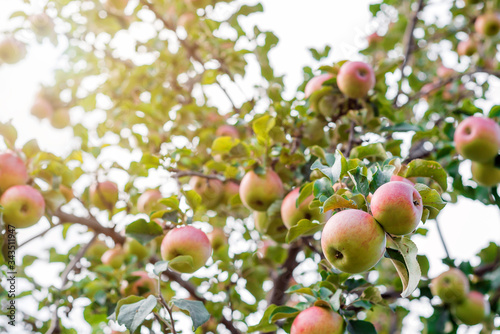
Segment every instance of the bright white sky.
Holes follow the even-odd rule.
[[[369,26],[368,0],[349,1],[331,0],[289,0],[285,1],[263,0],[265,11],[246,20],[249,24],[257,22],[261,30],[273,30],[280,39],[279,45],[271,54],[271,60],[278,74],[286,73],[286,82],[289,90],[293,90],[302,80],[302,67],[314,63],[307,48],[314,47],[322,48],[327,44],[333,47],[333,60],[360,58],[356,53],[359,48],[364,46],[363,37],[373,31]],[[57,63],[58,52],[47,42],[41,45],[33,42],[28,48],[28,56],[18,64],[0,66],[0,122],[12,120],[18,131],[19,137],[18,146],[33,138],[38,140],[42,149],[54,152],[66,152],[70,144],[71,130],[56,130],[49,125],[47,120],[41,121],[30,115],[30,107],[41,84],[51,82],[53,69]],[[491,241],[500,243],[500,210],[492,206],[487,207],[476,201],[460,199],[458,204],[448,204],[439,217],[442,230],[452,257],[459,260],[471,260],[473,265],[479,262],[473,255]],[[419,253],[427,255],[431,263],[431,278],[446,269],[441,263],[444,252],[436,230],[434,221],[430,221],[425,225],[429,230],[428,237],[414,236],[413,240],[418,244]],[[55,230],[39,241],[31,243],[27,248],[18,252],[19,257],[26,253],[37,254],[40,248],[49,248],[53,243],[53,237],[61,231]],[[18,8],[21,0],[0,1],[0,31],[7,30],[6,20],[10,13]],[[32,274],[41,274],[40,281],[47,284],[53,283],[56,275],[50,275],[48,269],[62,270],[62,266],[56,265],[32,266]],[[49,225],[37,226],[19,232],[20,242],[44,229]],[[415,318],[406,320],[407,329],[406,333],[419,333]],[[418,313],[429,316],[429,309],[421,308]],[[469,174],[470,166],[463,166],[464,176]],[[75,232],[68,237],[80,238]],[[255,3],[249,0],[240,2]],[[34,9],[36,13],[42,7]]]

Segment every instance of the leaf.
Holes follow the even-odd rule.
[[[193,322],[194,331],[195,330],[209,320],[210,316],[209,312],[207,310],[204,305],[202,301],[182,300],[172,300],[173,304],[179,308],[183,310],[188,311]]]
[[[234,147],[241,141],[238,139],[227,136],[223,136],[217,138],[213,141],[211,149],[212,149],[212,153],[219,154],[228,154],[231,150]]]
[[[268,332],[275,331],[278,327],[275,325],[269,322],[269,321],[271,314],[277,306],[273,304],[270,304],[264,313],[261,320],[257,325],[251,326],[248,329],[248,333],[257,332],[255,331]]]
[[[169,261],[159,261],[155,263],[154,267],[153,272],[158,276],[163,272],[167,270],[168,268]]]
[[[330,166],[324,165],[321,163],[320,159],[318,159],[311,165],[310,169],[314,171],[314,170],[318,170],[320,172],[333,182],[332,168]]]
[[[297,207],[307,198],[313,193],[314,184],[313,183],[309,183],[300,188],[299,196],[296,201],[296,207]]]
[[[358,320],[351,320],[347,321],[347,331],[352,334],[377,334],[377,332],[375,328],[372,323],[366,321]]]
[[[360,298],[363,300],[366,300],[373,304],[388,306],[388,304],[386,300],[381,296],[381,292],[380,291],[377,287],[373,286],[370,286],[364,290]]]
[[[400,132],[406,132],[411,131],[420,132],[425,130],[421,127],[417,125],[404,123],[400,123],[398,124],[394,124],[396,125],[382,127],[380,131]]]
[[[386,257],[390,258],[397,270],[402,282],[403,287],[403,291],[401,295],[404,298],[410,296],[417,287],[421,276],[421,271],[417,259],[417,254],[418,250],[415,244],[407,237],[389,237],[387,239],[388,247],[387,245]]]
[[[270,130],[275,126],[276,120],[269,115],[264,115],[253,122],[252,128],[261,144],[267,145],[269,138],[269,134]]]
[[[440,210],[441,210],[446,206],[446,202],[443,201],[439,193],[435,190],[430,188],[423,184],[418,183],[414,185],[416,189],[421,195],[424,208],[428,210],[428,216],[426,217],[422,214],[422,220],[424,223],[427,218],[432,219],[436,217]]]
[[[349,158],[352,159],[356,158],[361,160],[365,158],[371,157],[378,158],[384,160],[388,157],[385,150],[382,144],[380,143],[374,143],[376,144],[371,144],[363,146],[358,146],[351,150]]]
[[[139,328],[144,321],[147,316],[153,311],[157,304],[157,300],[154,295],[150,295],[147,299],[131,304],[126,304],[121,306],[120,311],[117,317],[117,323],[124,325],[129,329],[131,333],[134,333],[137,328]]]
[[[133,222],[127,226],[125,231],[127,236],[131,237],[139,241],[143,245],[147,243],[157,237],[163,235],[163,231],[162,227],[155,222],[148,222],[144,219],[140,219]]]
[[[334,194],[326,200],[323,204],[323,212],[327,212],[328,211],[343,208],[348,208],[357,209],[358,207],[356,203],[341,196],[336,194]]]
[[[326,224],[322,223],[313,222],[307,219],[302,219],[288,231],[286,238],[286,242],[289,243],[291,242],[297,238],[303,235],[310,235],[315,233],[321,229],[321,228]]]
[[[202,199],[201,197],[196,191],[192,190],[187,190],[189,191],[184,191],[183,193],[189,206],[195,211],[200,205],[202,201]]]
[[[331,182],[334,183],[338,181],[340,179],[346,174],[348,169],[347,166],[347,161],[343,154],[338,149],[335,154],[335,161],[331,168],[331,176],[332,174]]]
[[[490,118],[494,118],[500,116],[500,105],[494,105],[490,110],[488,116]]]
[[[369,186],[368,179],[366,175],[363,167],[359,166],[356,169],[348,171],[348,173],[355,186],[355,190],[361,194],[366,197],[369,193]]]
[[[136,296],[129,296],[125,298],[119,300],[116,306],[114,314],[115,314],[115,318],[114,318],[116,321],[116,317],[120,314],[119,313],[121,306],[128,304],[132,304],[145,299],[144,297]]]
[[[319,179],[314,182],[313,193],[315,197],[315,198],[319,199],[320,202],[323,202],[328,198],[334,194],[333,188],[331,183],[329,179],[325,177],[324,177],[320,179]]]
[[[297,309],[292,307],[286,306],[277,306],[272,312],[269,318],[269,322],[274,322],[278,320],[283,319],[290,318],[295,316],[301,311]]]
[[[416,177],[428,177],[432,179],[437,182],[443,191],[446,191],[447,187],[447,173],[439,163],[434,161],[425,160],[419,159],[415,159],[410,162],[407,166],[406,172],[404,176],[405,178]]]

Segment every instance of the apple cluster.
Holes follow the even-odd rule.
[[[59,106],[57,102],[47,96],[41,91],[35,98],[35,100],[31,108],[31,114],[35,116],[40,119],[48,119],[53,127],[57,129],[63,129],[71,124],[71,120],[69,110],[63,106]]]
[[[489,11],[485,13],[478,16],[475,20],[474,24],[475,34],[471,34],[468,39],[460,41],[457,46],[457,52],[459,56],[472,56],[478,52],[480,45],[480,41],[485,38],[492,37],[498,34],[500,30],[500,16],[498,12]]]
[[[460,270],[456,268],[450,268],[450,269],[434,278],[431,283],[431,291],[433,295],[437,296],[446,304],[450,306],[451,313],[459,320],[463,323],[470,326],[478,324],[484,320],[489,313],[489,305],[484,295],[477,291],[470,291],[469,281],[466,275]]]
[[[454,135],[454,141],[457,152],[465,158],[472,161],[471,170],[473,180],[483,186],[491,187],[500,183],[500,168],[495,166],[495,159],[497,158],[500,147],[500,125],[492,119],[482,117],[472,116],[461,122],[457,128]]]

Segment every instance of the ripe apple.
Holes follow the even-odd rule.
[[[65,108],[61,108],[54,110],[54,111],[50,119],[50,122],[53,127],[57,129],[62,129],[71,125],[71,120],[69,110]]]
[[[101,257],[101,261],[104,265],[108,265],[114,268],[115,269],[117,269],[121,267],[125,259],[125,253],[121,245],[117,245],[116,247],[105,251]]]
[[[225,231],[221,228],[214,228],[212,232],[208,233],[207,236],[210,241],[212,249],[216,250],[223,246],[227,244],[227,237],[224,232]]]
[[[237,139],[235,138],[239,138],[239,133],[236,127],[231,125],[225,124],[220,126],[219,126],[216,131],[216,136],[218,137],[227,136]]]
[[[91,185],[89,192],[90,200],[93,205],[101,210],[112,210],[116,204],[118,200],[118,188],[116,184],[110,181],[104,181]]]
[[[224,185],[220,180],[216,179],[210,179],[198,176],[193,176],[190,180],[189,184],[193,190],[197,192],[202,198],[202,204],[208,209],[213,209],[218,206],[223,198],[224,192]]]
[[[409,179],[406,178],[398,175],[392,175],[390,179],[390,181],[399,181],[404,182],[412,186],[414,186],[414,182]]]
[[[485,299],[484,295],[479,292],[475,291],[470,291],[467,295],[463,301],[457,304],[452,305],[451,310],[452,314],[463,323],[470,326],[478,324],[483,321],[490,312],[490,308],[488,303]]]
[[[280,215],[278,214],[269,217],[266,211],[263,212],[255,211],[253,213],[253,217],[256,230],[262,234],[268,236],[275,241],[280,243],[284,243],[288,232],[288,228],[284,224],[282,219]]]
[[[450,268],[449,270],[432,279],[430,287],[433,295],[438,296],[444,303],[451,304],[455,304],[460,302],[465,299],[469,291],[469,282],[465,274],[461,270],[454,268]]]
[[[270,168],[267,168],[263,176],[252,170],[246,173],[241,182],[239,191],[241,200],[246,207],[252,210],[259,211],[266,211],[273,202],[283,197],[284,193],[283,185],[279,175]]]
[[[8,188],[17,185],[22,185],[28,183],[29,176],[25,165],[22,159],[16,155],[12,153],[2,153],[0,156],[0,191],[3,192]]]
[[[54,31],[54,23],[50,17],[45,13],[38,13],[40,14],[31,15],[29,18],[30,24],[31,22],[31,27],[34,32],[37,36],[44,37],[50,36]]]
[[[423,204],[422,199],[418,191],[407,183],[399,181],[392,181],[383,185],[376,190],[371,200],[371,209],[373,216],[384,229],[388,233],[396,235],[403,235],[411,233],[418,225],[422,217],[423,209]]]
[[[289,229],[296,225],[301,219],[316,220],[322,222],[325,220],[325,216],[320,211],[319,207],[313,208],[308,208],[314,198],[312,194],[302,201],[298,207],[296,206],[296,202],[299,197],[299,188],[295,188],[295,189],[285,196],[281,206],[281,216],[286,227]]]
[[[375,85],[375,74],[370,64],[362,62],[354,62],[348,61],[342,65],[337,76],[337,83],[340,90],[343,94],[350,98],[364,98]]]
[[[473,161],[485,163],[491,161],[498,153],[500,146],[500,125],[493,120],[488,118],[471,116],[467,118],[460,123],[456,129],[454,136],[454,141],[457,152],[465,158]]]
[[[204,265],[210,257],[212,252],[212,249],[210,241],[204,232],[192,226],[185,226],[171,230],[164,238],[161,245],[161,255],[164,260],[172,260],[178,256],[191,256],[193,260],[193,267],[186,263],[175,263],[170,266],[170,268],[182,273],[193,273]]]
[[[235,196],[239,194],[239,184],[233,181],[229,180],[224,183],[224,201],[226,204],[230,204],[231,199]]]
[[[472,178],[475,181],[480,185],[488,187],[494,186],[500,183],[500,168],[496,167],[492,162],[488,163],[484,163],[484,164],[473,161],[471,166]]]
[[[382,36],[379,35],[375,32],[371,34],[366,37],[369,46],[374,46],[381,42],[383,40]]]
[[[344,333],[344,320],[338,313],[326,308],[314,306],[301,311],[293,321],[290,334],[340,334]]]
[[[122,281],[121,288],[120,286],[120,291],[123,296],[128,296],[133,295],[138,296],[142,296],[146,297],[152,294],[156,294],[157,286],[157,281],[151,277],[150,277],[148,273],[144,271],[136,271],[129,274],[132,276],[138,277],[138,279],[130,283],[126,280]]]
[[[149,252],[147,248],[138,241],[136,239],[128,237],[124,245],[124,250],[126,254],[135,255],[139,261],[143,260],[145,258],[149,255]]]
[[[29,227],[38,222],[43,215],[45,210],[45,201],[39,191],[32,187],[27,185],[17,185],[9,188],[4,192],[0,198],[0,204],[3,208],[3,221],[17,228],[24,228]]]
[[[478,16],[475,22],[474,26],[476,31],[480,34],[486,36],[493,36],[497,35],[500,30],[500,15],[497,13],[489,12]]]
[[[305,92],[305,98],[308,98],[311,94],[320,89],[321,89],[324,82],[330,80],[333,76],[334,75],[328,73],[326,74],[322,74],[314,77],[306,84],[304,92]]]
[[[344,272],[353,274],[363,272],[368,270],[378,263],[385,252],[386,242],[386,235],[383,229],[371,215],[361,210],[349,209],[334,214],[328,221],[323,230],[321,240],[321,244],[323,252],[328,261],[336,268]]]
[[[137,208],[139,212],[150,214],[153,210],[154,211],[160,210],[162,206],[158,201],[163,198],[161,192],[157,189],[148,189],[142,193],[139,197],[137,201]]]
[[[459,42],[457,46],[457,52],[459,56],[471,56],[477,52],[477,48],[478,48],[476,40],[470,37],[469,39],[462,41]]]
[[[35,116],[40,119],[49,118],[49,120],[52,116],[54,112],[54,110],[50,102],[45,98],[41,96],[37,96],[34,102],[34,103],[31,108],[31,114]]]
[[[1,41],[0,42],[0,63],[3,62],[9,64],[13,64],[18,62],[23,59],[26,55],[26,48],[24,44],[13,37],[8,37]]]

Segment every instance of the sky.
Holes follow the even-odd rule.
[[[289,91],[293,91],[302,81],[302,67],[314,62],[307,49],[311,47],[322,48],[326,45],[332,46],[333,53],[329,60],[354,59],[363,59],[355,52],[364,46],[364,37],[373,31],[374,27],[369,21],[368,0],[351,1],[329,0],[263,0],[264,13],[255,15],[245,20],[245,24],[257,24],[263,30],[270,30],[276,33],[280,39],[278,46],[270,54],[271,61],[277,74],[286,74],[285,81]],[[71,146],[71,129],[57,130],[49,125],[47,120],[41,121],[30,115],[30,107],[41,84],[52,82],[52,70],[57,66],[59,51],[46,42],[41,45],[34,43],[29,44],[27,57],[18,64],[0,66],[0,122],[12,120],[18,131],[19,138],[18,143],[19,147],[30,139],[37,138],[42,149],[56,153],[67,152]],[[471,260],[473,265],[478,263],[478,259],[474,257],[478,250],[487,246],[490,240],[500,244],[500,210],[492,206],[485,206],[478,202],[461,198],[456,204],[448,204],[439,217],[439,223],[452,258],[459,260]],[[434,221],[428,221],[424,226],[430,230],[425,238],[417,235],[412,238],[416,243],[420,254],[427,255],[431,263],[430,277],[435,277],[447,268],[440,262],[445,254]],[[30,271],[35,275],[39,275],[39,281],[44,285],[52,284],[58,277],[46,273],[62,270],[62,264],[40,265],[32,265]],[[25,254],[37,254],[40,248],[46,248],[60,231],[56,230],[39,240],[31,243],[25,249],[19,250],[18,256]],[[7,28],[6,19],[10,13],[18,8],[20,0],[0,1],[0,35]],[[20,242],[46,228],[48,225],[36,225],[19,233]],[[419,332],[415,317],[405,320],[406,332],[410,334]],[[68,249],[72,242],[62,242],[57,246],[61,249]],[[415,305],[421,314],[429,316],[430,309],[420,308]],[[76,228],[67,238],[81,238]],[[465,162],[461,168],[466,176],[470,167]],[[35,12],[42,8],[34,6]],[[256,3],[249,0],[239,2]],[[75,314],[75,320],[82,317]],[[470,333],[480,332],[473,329]],[[78,117],[72,121],[79,121]]]

